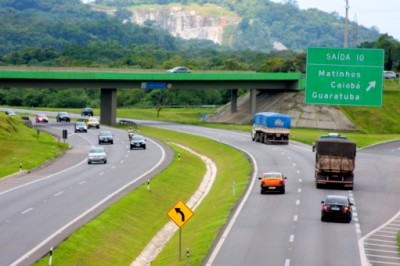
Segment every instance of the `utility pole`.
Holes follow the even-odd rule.
[[[348,8],[349,10],[348,0],[345,0],[346,4],[346,13],[345,18],[344,35],[344,48],[347,48],[348,46]]]

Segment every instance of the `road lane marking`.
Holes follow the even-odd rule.
[[[88,181],[84,180],[80,182],[79,181],[79,185],[80,185],[84,184]]]
[[[298,221],[298,215],[294,215],[294,220],[293,218],[294,222],[296,222]]]
[[[290,239],[289,240],[290,242],[294,242],[295,235],[294,237],[294,235],[290,235]]]
[[[285,262],[285,266],[290,266],[290,259],[286,259]]]
[[[296,205],[300,205],[300,200],[296,200]]]
[[[59,192],[55,194],[54,193],[54,197],[57,197],[65,192],[61,191]]]
[[[33,210],[33,208],[28,208],[30,209],[27,209],[20,214],[25,214]]]

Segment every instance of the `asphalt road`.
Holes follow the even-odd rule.
[[[368,260],[374,265],[387,265],[382,260],[388,261],[386,251],[372,252],[368,245],[374,230],[384,224],[397,214],[399,210],[400,191],[399,170],[400,142],[393,142],[359,150],[356,158],[355,186],[353,191],[328,189],[316,189],[314,181],[314,154],[309,146],[291,141],[289,145],[267,145],[250,141],[250,134],[162,122],[144,121],[136,121],[138,124],[163,128],[205,136],[241,149],[254,161],[255,172],[250,181],[249,189],[232,216],[232,220],[224,228],[205,262],[206,265],[298,265],[302,266],[315,265],[368,265]],[[97,194],[98,188],[111,184],[110,180],[123,179],[125,169],[117,172],[111,165],[121,166],[131,155],[125,145],[113,155],[116,160],[107,166],[100,165],[89,168],[83,164],[67,171],[69,174],[60,174],[43,181],[16,190],[20,192],[11,198],[5,197],[8,193],[0,195],[0,231],[2,247],[9,246],[17,247],[24,246],[26,251],[33,248],[39,241],[32,241],[39,235],[56,236],[57,229],[48,224],[50,220],[56,220],[57,228],[63,228],[71,219],[63,217],[64,211],[73,213],[72,217],[79,217],[74,206],[67,204],[63,197],[71,191],[71,198],[80,199],[79,204],[85,205],[80,213],[85,212],[104,198],[92,198],[92,193]],[[321,201],[328,194],[348,195],[354,203],[353,221],[349,223],[320,222]],[[260,195],[257,177],[269,170],[281,171],[288,177],[285,195]],[[32,221],[44,223],[36,227],[31,225]],[[48,241],[44,246],[48,249],[53,241]],[[23,250],[19,256],[27,257],[27,252]],[[21,200],[25,195],[30,195],[29,200]],[[21,233],[14,228],[25,228]],[[389,265],[400,265],[396,260]],[[126,177],[126,182],[132,182],[132,178]],[[8,237],[3,243],[3,234]],[[4,254],[12,252],[10,247]],[[92,181],[97,183],[92,189]],[[51,208],[43,207],[51,203]],[[14,226],[14,219],[19,222]],[[122,141],[126,132],[120,137]],[[6,231],[14,230],[12,234]],[[8,209],[7,205],[14,205]]]
[[[114,133],[114,145],[104,144],[108,154],[108,164],[87,164],[86,158],[88,150],[93,144],[97,145],[97,133],[105,128],[96,129],[90,128],[87,133],[73,133],[73,123],[57,123],[53,120],[47,125],[37,125],[61,136],[62,129],[67,129],[69,133],[67,140],[72,148],[61,160],[57,160],[44,168],[38,169],[25,176],[28,180],[21,177],[15,179],[22,180],[18,187],[5,189],[0,194],[0,265],[29,265],[48,252],[51,248],[64,239],[74,230],[98,214],[107,206],[146,181],[167,166],[172,158],[171,151],[152,140],[148,138],[146,150],[130,150],[127,132],[109,128]]]
[[[399,212],[400,192],[400,181],[398,177],[399,170],[400,142],[393,142],[359,150],[356,159],[355,184],[354,190],[316,189],[314,181],[314,161],[315,155],[311,150],[311,146],[305,145],[291,141],[289,145],[268,145],[252,142],[249,134],[238,132],[228,132],[222,130],[148,121],[136,121],[140,124],[166,128],[187,133],[206,136],[221,142],[237,147],[250,155],[255,164],[255,174],[252,178],[248,192],[239,206],[231,221],[220,235],[204,264],[209,265],[250,265],[254,266],[261,265],[307,266],[312,265],[347,265],[351,266],[366,265],[400,265],[397,252],[392,259],[388,259],[388,254],[381,250],[377,256],[371,256],[372,253],[364,243],[369,233],[389,220]],[[349,196],[353,203],[353,219],[351,223],[321,222],[320,217],[321,202],[327,194],[337,194]],[[267,171],[282,171],[288,177],[285,195],[261,195],[256,177]],[[394,264],[383,264],[387,261]]]

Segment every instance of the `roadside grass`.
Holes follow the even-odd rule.
[[[209,250],[219,231],[227,220],[231,211],[247,186],[252,169],[247,157],[240,152],[229,146],[206,138],[172,131],[145,127],[141,127],[140,132],[148,137],[157,138],[168,144],[175,151],[174,159],[170,166],[151,181],[151,190],[147,192],[147,184],[142,185],[109,207],[96,218],[75,232],[55,249],[53,255],[53,262],[57,265],[129,265],[140,253],[145,246],[151,239],[169,220],[167,212],[179,200],[186,202],[198,187],[205,172],[205,166],[201,159],[171,143],[176,143],[189,147],[199,153],[211,158],[217,165],[217,177],[209,194],[200,206],[195,210],[193,218],[185,224],[182,230],[182,245],[194,251],[191,256],[191,265],[200,265]],[[177,243],[177,232],[165,250],[151,265],[184,265],[185,261],[179,261]],[[46,257],[39,261],[35,265],[49,265]],[[176,157],[180,153],[180,160]]]
[[[53,136],[44,132],[38,133],[37,129],[29,128],[23,124],[19,116],[11,117],[0,113],[0,178],[7,176],[20,171],[20,163],[23,170],[29,171],[62,153],[69,146],[63,143],[56,142]]]

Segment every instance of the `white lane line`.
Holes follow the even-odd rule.
[[[286,259],[285,262],[285,266],[290,266],[290,259]]]
[[[294,215],[294,217],[293,221],[296,222],[298,221],[298,215]]]
[[[105,174],[103,173],[105,172],[100,172],[99,174],[100,176]]]
[[[299,183],[302,183],[303,182],[302,178],[299,178]]]
[[[121,160],[120,162],[121,164],[124,163],[124,160]]]
[[[300,188],[298,188],[298,193],[301,193],[302,191],[302,189]]]
[[[80,185],[84,184],[88,181],[84,180],[80,182],[79,181],[79,185]]]
[[[54,193],[54,197],[57,197],[65,192],[61,191],[59,192],[55,194]]]
[[[115,169],[116,167],[114,164],[111,168],[111,169]]]
[[[61,228],[48,237],[40,243],[27,252],[22,256],[9,265],[11,266],[15,266],[19,265],[47,243],[48,243],[53,239],[64,231],[69,228],[78,221],[82,219],[86,216],[117,195],[136,182],[143,178],[149,174],[162,164],[166,156],[165,152],[159,144],[153,141],[152,141],[161,151],[161,157],[159,161],[150,169],[130,182],[126,184],[112,193],[83,213],[79,215],[75,218],[66,224]],[[85,159],[82,163],[87,161]],[[255,179],[257,178],[252,178]]]
[[[295,235],[294,237],[294,235],[290,235],[290,239],[289,240],[290,242],[294,242]]]
[[[33,208],[29,208],[29,209],[24,210],[26,211],[21,212],[21,214],[25,214],[33,210]]]
[[[300,205],[300,200],[296,200],[296,205]]]

